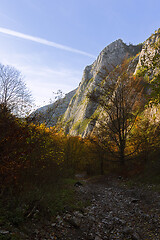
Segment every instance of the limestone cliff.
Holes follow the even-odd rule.
[[[82,79],[77,89],[73,91],[66,95],[64,99],[59,100],[53,104],[48,105],[36,111],[41,114],[40,120],[41,122],[45,121],[48,126],[54,126],[57,122],[64,128],[66,133],[73,135],[87,136],[92,130],[100,113],[98,106],[94,103],[89,101],[87,95],[89,91],[91,92],[96,86],[103,79],[112,71],[114,67],[122,63],[123,59],[127,57],[133,57],[131,61],[130,60],[129,70],[134,73],[149,77],[152,81],[159,74],[160,76],[160,29],[153,34],[142,44],[136,46],[132,45],[126,45],[121,39],[117,40],[109,45],[103,49],[97,58],[92,65],[86,67],[84,70]]]
[[[51,104],[47,105],[44,106],[38,109],[33,113],[32,114],[32,118],[34,118],[34,121],[39,121],[37,122],[43,123],[43,122],[48,126],[52,126],[56,125],[57,121],[65,112],[69,105],[70,100],[71,100],[75,93],[77,89],[74,90],[65,95],[65,97],[58,100]]]
[[[122,62],[124,58],[134,56],[141,50],[141,45],[136,46],[130,45],[128,46],[120,39],[112,43],[108,46],[102,50],[97,59],[92,65],[86,67],[84,71],[82,79],[77,90],[75,94],[72,98],[68,107],[64,115],[62,121],[61,119],[62,124],[65,128],[66,133],[73,135],[77,135],[86,136],[93,128],[99,113],[98,109],[96,104],[89,101],[87,97],[87,93],[97,86],[95,85],[99,82],[116,66]],[[137,60],[136,63],[137,65]]]
[[[150,36],[144,43],[142,50],[140,54],[138,63],[136,68],[135,73],[136,74],[140,75],[147,79],[152,84],[157,81],[157,86],[155,85],[157,89],[157,94],[159,94],[160,86],[159,88],[160,76],[160,27],[155,33]],[[147,117],[152,121],[160,121],[160,111],[159,104],[158,105],[153,102],[152,107],[148,107],[144,112]],[[151,94],[152,88],[150,88],[147,94]],[[155,95],[155,100],[156,98],[157,97],[159,103],[160,98],[160,96],[156,97],[156,93]]]
[[[143,45],[142,50],[140,54],[139,61],[136,68],[135,73],[139,72],[140,73],[144,76],[146,74],[151,78],[159,73],[160,69],[160,28],[146,40]]]

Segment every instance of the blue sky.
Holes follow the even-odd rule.
[[[81,79],[85,66],[92,64],[102,49],[115,40],[120,38],[127,44],[131,43],[137,44],[147,39],[154,31],[160,27],[160,0],[154,0],[98,0],[13,0],[0,0],[0,63],[12,65],[22,72],[25,81],[28,87],[31,91],[36,104],[40,106],[48,103],[50,98],[53,96],[52,92],[56,92],[59,89],[66,93],[77,87]]]

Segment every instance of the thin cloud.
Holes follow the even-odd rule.
[[[2,33],[12,36],[17,37],[23,39],[29,40],[35,42],[45,45],[53,47],[59,49],[71,52],[76,53],[87,56],[92,58],[96,58],[97,57],[89,53],[76,49],[63,45],[50,41],[47,40],[42,38],[36,37],[29,35],[25,34],[15,31],[5,28],[0,27],[0,33]]]

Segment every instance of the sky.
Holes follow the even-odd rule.
[[[21,72],[28,88],[31,92],[37,108],[38,107],[48,104],[50,100],[54,98],[54,92],[60,89],[65,93],[69,92],[77,87],[81,80],[85,66],[92,64],[96,59],[101,50],[109,44],[120,38],[126,43],[138,44],[143,42],[156,30],[160,27],[160,1],[158,0],[69,0],[0,0],[0,63],[6,65],[12,65]]]

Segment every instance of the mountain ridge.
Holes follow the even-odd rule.
[[[131,72],[135,74],[140,71],[141,68],[145,68],[146,65],[151,67],[148,70],[148,74],[150,71],[150,76],[154,75],[158,68],[157,66],[153,71],[152,61],[159,52],[159,47],[158,43],[160,38],[160,28],[155,33],[150,36],[143,44],[134,45],[130,44],[128,45],[124,43],[121,39],[116,40],[104,48],[100,53],[95,61],[90,65],[86,66],[83,72],[82,80],[79,84],[78,88],[74,90],[67,94],[65,98],[60,101],[59,100],[52,104],[50,110],[55,113],[52,116],[52,120],[48,126],[52,126],[58,123],[64,130],[66,134],[69,134],[74,136],[79,135],[85,137],[93,130],[95,123],[99,115],[98,109],[98,105],[92,102],[90,102],[87,96],[88,92],[93,90],[97,84],[103,80],[107,75],[110,72],[126,58],[131,58],[129,66]],[[44,107],[40,109],[43,113],[44,119],[47,118],[47,112],[43,111]],[[152,56],[151,60],[146,57],[147,55]],[[159,57],[156,64],[159,64]],[[59,111],[62,107],[63,111]]]
[[[65,128],[65,132],[74,135],[78,135],[85,136],[92,130],[94,126],[94,122],[93,118],[96,119],[97,115],[96,108],[97,110],[97,104],[90,102],[87,97],[88,91],[92,91],[95,86],[107,75],[106,68],[109,73],[115,67],[122,62],[124,58],[128,57],[132,57],[138,53],[141,49],[141,45],[136,46],[132,45],[127,46],[121,39],[115,41],[103,49],[100,53],[96,60],[89,66],[85,67],[83,74],[82,79],[76,92],[76,93],[71,100],[69,105],[63,117],[62,126],[66,127]]]

